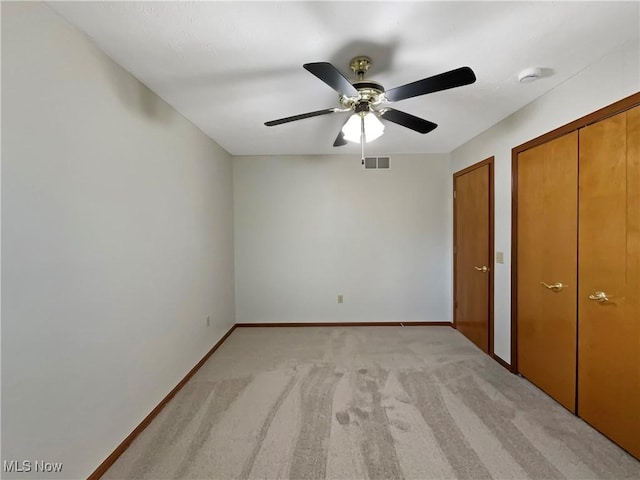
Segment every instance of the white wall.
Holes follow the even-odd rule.
[[[235,157],[234,164],[236,322],[436,321],[451,321],[451,251],[452,223],[450,175],[447,155],[392,155],[390,170],[364,170],[358,155],[333,156]],[[337,294],[344,294],[344,304],[337,304]]]
[[[86,478],[234,323],[232,164],[229,155],[41,3],[2,3],[2,459],[65,462],[60,478]]]
[[[451,174],[490,156],[495,156],[495,250],[504,252],[505,264],[494,264],[495,284],[494,318],[495,324],[494,349],[496,354],[507,362],[511,361],[510,295],[511,225],[511,149],[525,142],[639,91],[640,87],[640,51],[637,43],[629,43],[601,60],[457,149],[451,153]],[[528,88],[525,83],[522,88]]]

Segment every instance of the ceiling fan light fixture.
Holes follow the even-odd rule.
[[[380,137],[384,132],[384,125],[374,112],[366,112],[363,117],[361,113],[355,113],[351,116],[343,127],[342,130],[345,140],[355,143],[361,143],[362,118],[364,120],[365,139],[367,144],[368,143]]]
[[[365,137],[367,142],[373,141],[383,135],[384,131],[384,125],[375,113],[370,112],[365,115],[364,119],[365,125]]]

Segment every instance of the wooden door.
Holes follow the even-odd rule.
[[[571,411],[575,413],[577,324],[576,313],[577,273],[577,253],[578,132],[573,132],[518,154],[517,179],[517,237],[518,241],[517,256],[517,366],[521,374]]]
[[[580,131],[579,243],[579,281],[578,304],[579,351],[578,364],[578,415],[634,455],[640,458],[640,146],[640,106],[587,127]]]
[[[493,157],[453,175],[454,177],[454,326],[463,334],[486,353],[492,354],[492,317],[493,242]]]

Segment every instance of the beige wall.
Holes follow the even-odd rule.
[[[96,468],[234,323],[232,164],[229,155],[42,3],[2,3],[2,459],[64,461],[63,478],[84,478]]]
[[[358,155],[342,156],[283,156],[234,158],[236,308],[237,322],[300,322],[451,321],[451,205],[448,155],[392,155],[390,170],[364,170]],[[337,304],[337,294],[344,294],[344,304]]]

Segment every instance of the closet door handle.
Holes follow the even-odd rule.
[[[568,285],[564,285],[563,283],[559,282],[552,284],[551,285],[544,282],[540,282],[540,286],[541,285],[548,289],[552,290],[556,292],[559,292],[564,288],[568,287]]]
[[[598,291],[594,293],[596,294],[589,295],[589,299],[592,300],[602,303],[606,302],[609,300],[608,296],[605,292],[601,291]]]
[[[489,270],[487,266],[477,267],[479,266],[474,266],[475,270],[479,271],[483,273],[485,273]]]

